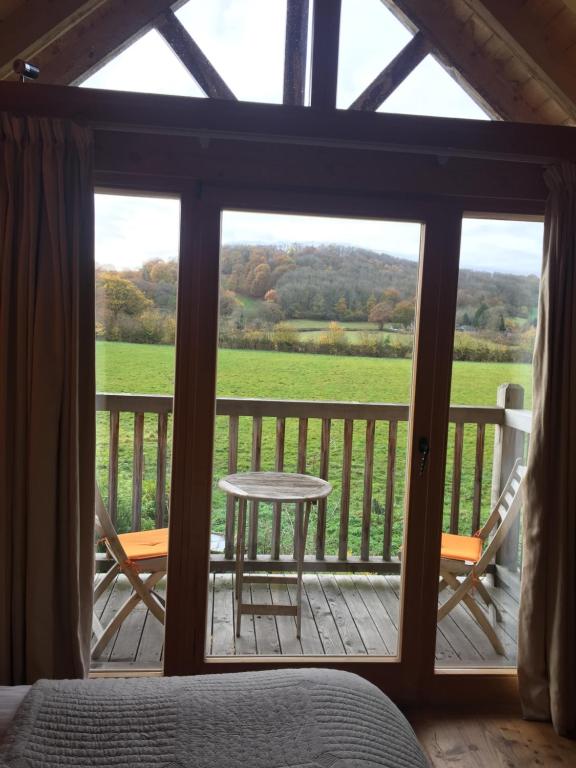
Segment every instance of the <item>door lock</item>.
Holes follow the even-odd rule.
[[[425,437],[420,437],[419,442],[420,463],[419,468],[419,473],[421,477],[424,473],[425,468],[430,449],[428,439]]]

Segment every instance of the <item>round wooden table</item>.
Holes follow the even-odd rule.
[[[236,626],[236,637],[240,636],[242,614],[268,615],[272,614],[296,616],[297,638],[301,636],[301,611],[302,575],[309,518],[312,504],[329,495],[333,487],[323,479],[303,474],[276,472],[247,472],[228,475],[219,481],[219,487],[234,498],[239,500],[238,525],[236,548],[236,575],[235,592],[237,603]],[[296,524],[297,576],[274,576],[263,574],[251,574],[244,577],[244,558],[247,501],[283,503],[294,503],[296,507],[295,526]],[[297,583],[297,597],[296,606],[242,603],[242,590],[244,582],[251,583],[263,582],[270,583]]]

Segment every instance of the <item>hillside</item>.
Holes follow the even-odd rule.
[[[221,258],[221,303],[222,331],[240,334],[274,327],[283,320],[337,321],[343,323],[370,321],[375,329],[409,328],[413,320],[418,267],[416,262],[364,249],[329,244],[320,246],[291,245],[283,247],[252,245],[224,246]],[[137,270],[113,271],[105,267],[97,268],[96,279],[97,334],[99,338],[147,343],[174,343],[178,268],[176,263],[154,259]],[[462,270],[460,275],[457,324],[465,329],[500,334],[523,332],[534,325],[538,298],[538,279],[534,276],[519,276]]]

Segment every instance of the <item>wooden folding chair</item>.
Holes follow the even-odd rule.
[[[93,617],[93,632],[96,637],[96,641],[92,649],[92,657],[97,659],[112,637],[139,602],[143,602],[154,616],[163,624],[165,620],[165,605],[163,599],[152,590],[167,572],[168,528],[122,534],[118,535],[104,504],[98,487],[95,501],[96,533],[105,546],[114,563],[95,587],[94,604],[119,574],[125,574],[134,591],[122,605],[109,623],[104,628],[94,612]],[[147,579],[142,576],[148,574]]]
[[[481,580],[513,525],[519,514],[522,501],[522,487],[527,467],[521,465],[521,459],[517,459],[511,473],[501,494],[484,526],[472,537],[447,534],[442,534],[439,593],[450,587],[454,592],[438,609],[438,621],[447,616],[461,601],[465,604],[489,639],[498,654],[505,655],[505,650],[495,628],[496,622],[500,620],[500,614],[489,593]],[[486,605],[486,612],[475,599],[474,589]]]

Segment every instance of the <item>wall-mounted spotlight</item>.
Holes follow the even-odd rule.
[[[16,59],[13,64],[13,70],[19,77],[21,82],[25,82],[28,80],[35,80],[39,78],[40,74],[40,68],[31,63],[21,59]]]

